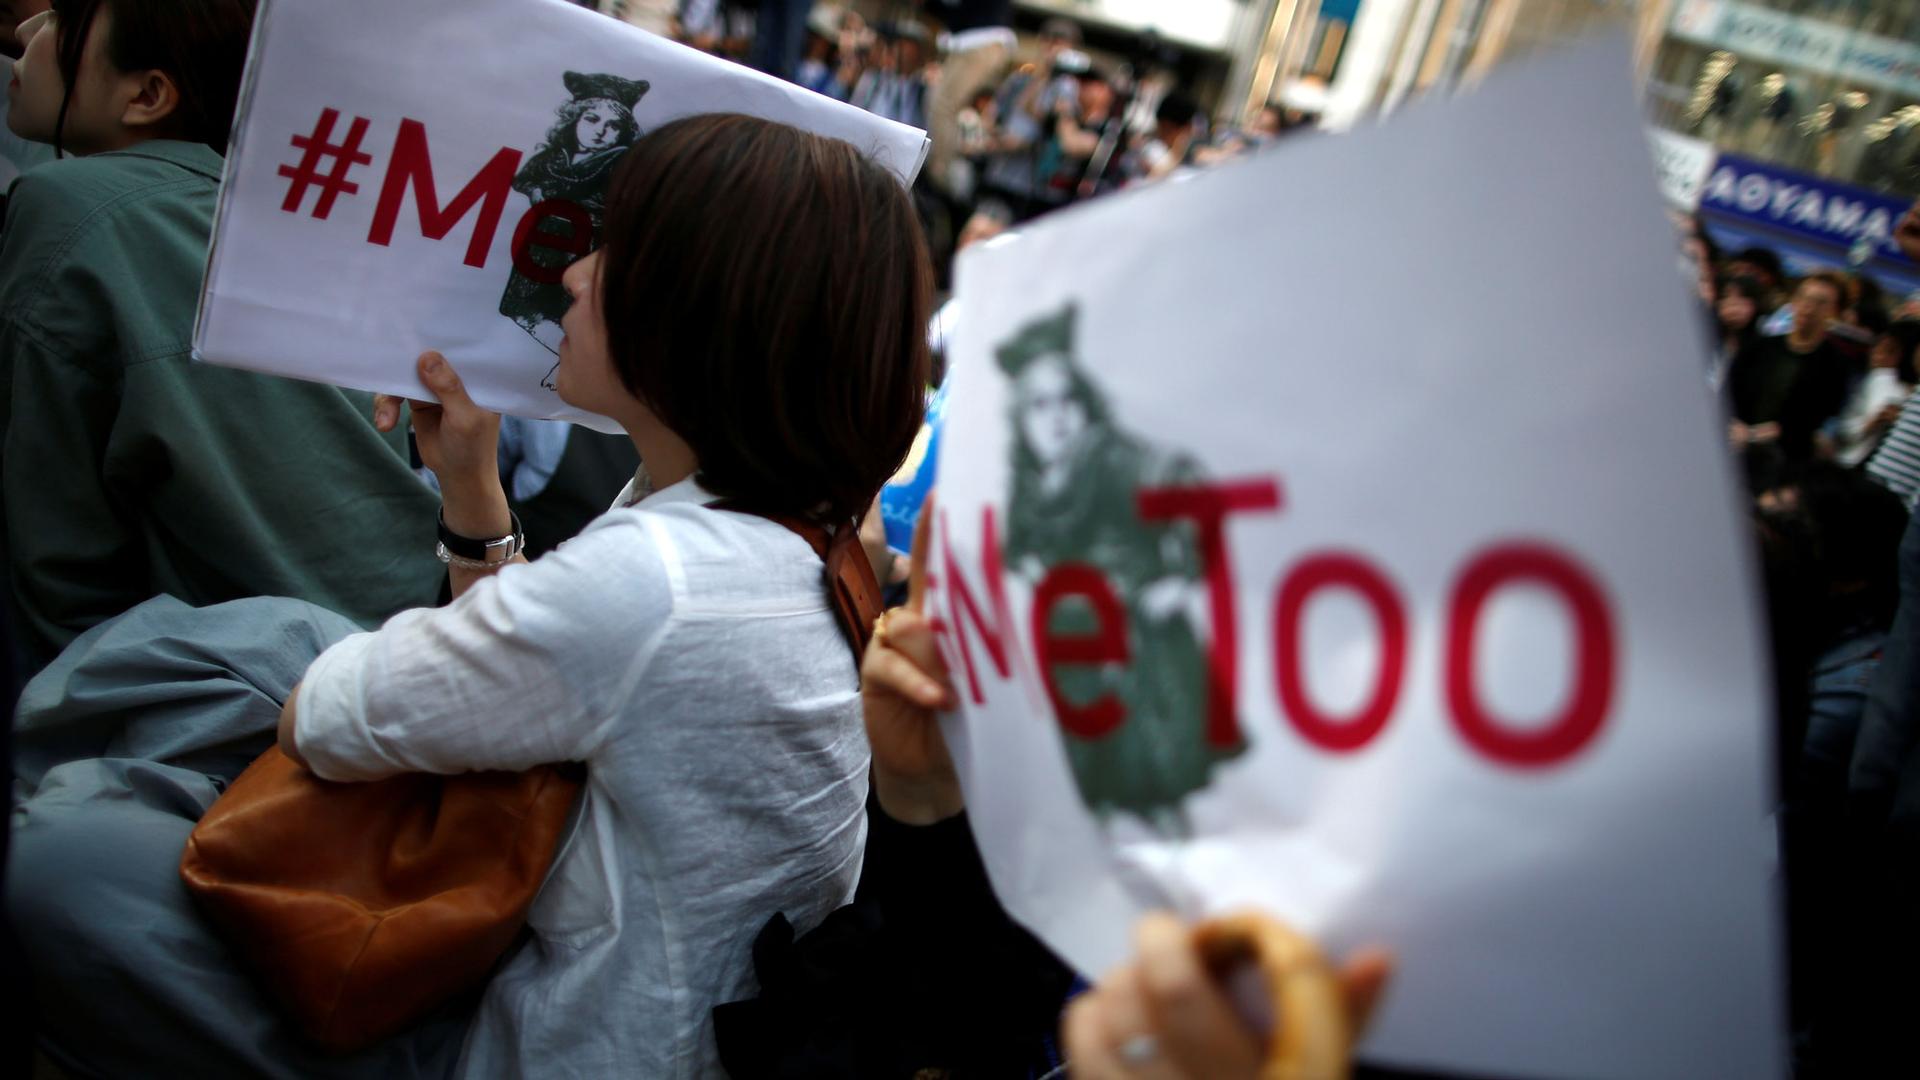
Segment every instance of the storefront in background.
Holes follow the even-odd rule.
[[[1920,288],[1920,270],[1891,244],[1892,225],[1920,193],[1920,0],[1873,0],[1845,3],[1817,0],[1680,0],[1671,7],[1665,34],[1648,73],[1648,99],[1669,196],[1698,208],[1716,238],[1739,247],[1749,243],[1777,247],[1797,269],[1837,266],[1866,272],[1899,289]]]

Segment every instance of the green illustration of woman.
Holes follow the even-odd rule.
[[[1245,745],[1209,746],[1206,735],[1208,681],[1205,652],[1196,627],[1205,616],[1202,570],[1192,527],[1187,523],[1148,523],[1138,515],[1136,496],[1142,489],[1191,485],[1201,474],[1191,457],[1158,449],[1119,428],[1101,391],[1074,357],[1075,306],[1069,305],[1058,313],[1029,323],[996,350],[999,365],[1013,382],[1013,477],[1007,517],[1006,555],[1011,570],[1036,585],[1054,566],[1080,564],[1098,570],[1120,598],[1127,616],[1129,663],[1101,665],[1056,662],[1051,673],[1058,693],[1070,705],[1085,706],[1111,694],[1126,706],[1125,721],[1097,738],[1061,731],[1080,794],[1089,808],[1104,820],[1116,811],[1130,812],[1164,833],[1186,833],[1182,799],[1207,785],[1214,766],[1243,752]],[[1096,615],[1084,599],[1063,599],[1050,616],[1050,634],[1084,636],[1097,630]]]
[[[555,122],[542,145],[523,164],[511,185],[535,206],[557,199],[574,205],[592,221],[588,249],[596,248],[604,217],[605,190],[615,165],[641,132],[632,112],[651,84],[607,74],[564,73],[563,80],[572,98],[559,108]],[[562,332],[558,323],[570,303],[558,276],[576,256],[563,250],[576,225],[562,213],[548,213],[534,227],[557,243],[529,245],[524,258],[547,271],[537,280],[513,268],[498,308],[556,357]],[[541,384],[552,390],[554,370],[550,370]]]

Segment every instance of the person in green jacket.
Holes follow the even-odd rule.
[[[370,395],[196,363],[190,345],[222,168],[255,6],[254,0],[53,0],[52,11],[30,18],[17,30],[24,53],[13,69],[8,126],[23,138],[52,144],[66,156],[28,170],[14,183],[0,239],[0,502],[15,631],[30,668],[38,668],[85,630],[159,593],[201,606],[257,594],[299,597],[369,625],[398,610],[434,603],[443,575],[434,553],[434,499],[408,467],[402,433],[384,437],[373,428]]]

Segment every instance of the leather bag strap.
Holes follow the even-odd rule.
[[[830,531],[824,525],[791,515],[762,512],[729,499],[712,504],[713,509],[757,516],[781,525],[807,542],[822,561],[829,601],[841,625],[842,632],[853,652],[857,668],[872,635],[875,622],[884,609],[883,594],[859,540],[857,523],[845,522]]]

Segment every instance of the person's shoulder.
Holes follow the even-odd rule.
[[[47,261],[71,257],[86,236],[124,233],[129,219],[154,213],[155,204],[201,203],[200,209],[210,221],[218,183],[220,158],[207,147],[176,144],[151,151],[134,150],[52,160],[27,171],[14,184],[7,205],[6,229],[0,236],[0,257],[9,268],[36,277],[48,272]]]
[[[20,175],[9,199],[9,219],[15,223],[32,222],[37,231],[58,223],[76,224],[88,218],[168,193],[176,187],[211,192],[218,188],[220,157],[205,147],[178,145],[62,158],[40,164]]]

